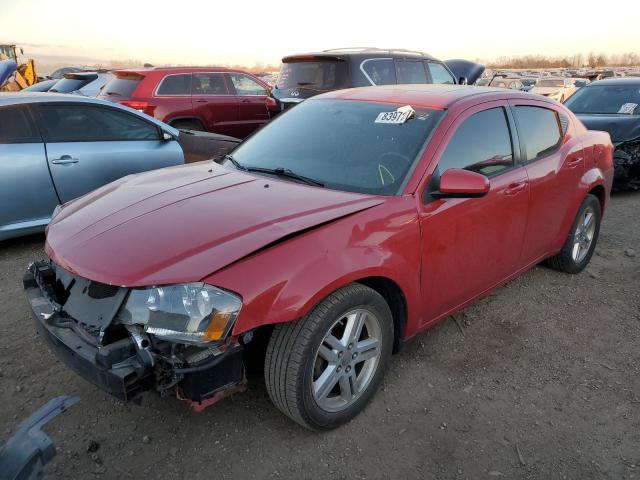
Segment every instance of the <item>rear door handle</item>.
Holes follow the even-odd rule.
[[[245,103],[249,103],[252,101],[249,99],[244,99],[240,102]]]
[[[194,100],[195,103],[207,103],[207,100]]]
[[[60,158],[54,159],[50,162],[53,164],[59,165],[63,165],[74,164],[79,162],[79,159],[71,157],[70,155],[62,155]]]
[[[505,194],[508,195],[515,195],[526,188],[527,184],[527,182],[522,181],[524,182],[515,182],[510,184],[506,190],[505,188]]]

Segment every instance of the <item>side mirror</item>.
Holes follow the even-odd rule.
[[[177,139],[171,134],[165,131],[163,131],[162,136],[162,140],[165,141],[169,141]]]
[[[430,193],[433,198],[475,198],[485,196],[490,190],[490,183],[487,177],[479,173],[461,169],[447,169],[441,176],[439,190]]]
[[[458,80],[458,84],[463,85],[468,85],[468,81],[467,77],[463,76],[460,76]]]

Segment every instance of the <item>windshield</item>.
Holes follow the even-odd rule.
[[[297,174],[320,182],[329,188],[354,192],[395,196],[409,174],[426,141],[444,112],[437,110],[416,109],[414,117],[401,124],[381,123],[379,117],[381,113],[394,111],[403,105],[394,104],[328,100],[305,101],[278,117],[240,145],[233,153],[233,158],[244,167],[277,168],[289,169]]]
[[[640,83],[635,84],[605,85],[593,84],[580,89],[570,97],[564,104],[576,114],[613,114],[620,113],[638,115],[640,114]]]
[[[537,81],[536,87],[563,87],[564,85],[564,80],[562,79],[542,79]]]
[[[284,63],[282,64],[276,85],[277,89],[289,89],[302,87],[325,91],[348,87],[347,62],[330,60],[332,61],[303,61]]]

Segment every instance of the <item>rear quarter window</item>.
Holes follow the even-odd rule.
[[[518,130],[519,136],[525,146],[526,154],[526,162],[534,161],[551,153],[560,145],[562,138],[562,133],[558,115],[555,111],[547,108],[534,106],[525,106],[521,105],[515,107],[515,111],[518,124]]]
[[[377,59],[366,59],[361,63],[360,68],[370,82],[375,85],[392,85],[397,84],[397,81],[395,67],[393,59],[389,58],[381,58]]]
[[[171,74],[164,77],[157,89],[156,94],[160,96],[176,96],[191,95],[192,84],[191,86],[192,79],[191,74]]]

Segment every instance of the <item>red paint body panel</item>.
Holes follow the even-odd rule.
[[[155,68],[135,69],[115,71],[115,75],[129,76],[135,73],[143,78],[129,98],[124,102],[147,102],[144,112],[166,123],[170,123],[175,120],[199,120],[207,131],[240,138],[244,138],[270,120],[272,112],[277,105],[269,95],[238,96],[228,75],[224,77],[229,90],[229,95],[198,94],[184,95],[157,95],[156,90],[166,76],[179,74],[212,73],[228,74],[235,73],[246,75],[270,93],[270,86],[250,73],[233,69],[214,67],[177,67],[175,68]]]
[[[561,249],[582,200],[592,190],[606,207],[613,178],[612,147],[607,133],[587,131],[571,112],[556,102],[512,91],[468,87],[392,86],[331,92],[315,99],[336,98],[397,103],[448,110],[427,144],[402,195],[390,197],[346,193],[260,177],[208,163],[173,168],[122,179],[67,205],[49,226],[46,251],[51,258],[80,275],[104,283],[132,286],[197,281],[201,280],[241,294],[244,305],[232,332],[238,334],[266,324],[293,321],[303,316],[327,294],[351,282],[368,277],[386,277],[402,290],[407,306],[406,328],[400,335],[406,339]],[[555,152],[533,163],[518,165],[491,179],[489,192],[481,198],[446,198],[423,202],[424,194],[440,156],[458,126],[473,113],[498,105],[507,108],[512,104],[545,105],[570,119],[564,141]]]

